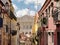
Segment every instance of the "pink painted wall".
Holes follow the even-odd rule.
[[[56,25],[54,25],[53,17],[51,15],[48,20],[48,30],[55,30],[56,29]]]

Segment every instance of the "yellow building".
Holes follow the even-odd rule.
[[[34,24],[32,28],[32,33],[36,33],[38,28],[38,13],[36,13],[36,15],[34,17]]]

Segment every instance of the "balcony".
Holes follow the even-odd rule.
[[[52,14],[55,24],[58,24],[60,21],[60,9],[59,8],[57,9],[53,12],[53,16]]]

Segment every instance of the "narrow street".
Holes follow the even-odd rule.
[[[0,0],[0,45],[60,45],[60,0]]]

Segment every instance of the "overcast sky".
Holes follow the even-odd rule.
[[[29,15],[34,16],[36,12],[38,12],[41,8],[45,1],[46,0],[12,0],[12,3],[16,13],[16,16],[19,17],[26,15]]]

